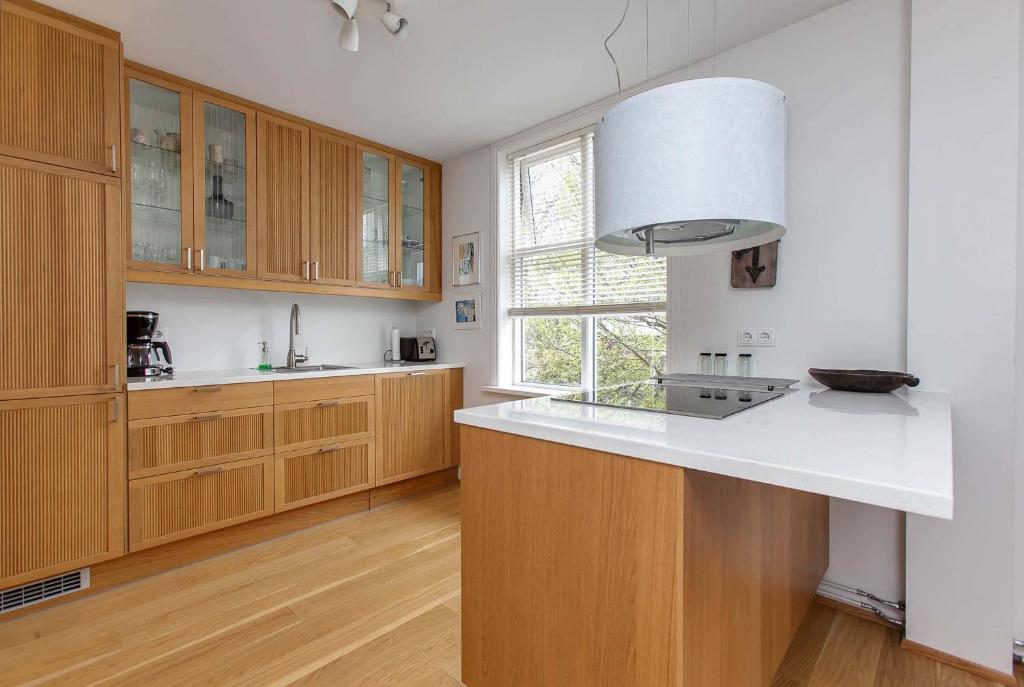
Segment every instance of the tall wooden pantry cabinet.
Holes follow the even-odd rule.
[[[26,0],[0,0],[0,347],[0,590],[117,556],[124,551],[123,251],[121,241],[120,124],[120,34]]]

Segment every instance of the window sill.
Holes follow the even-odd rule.
[[[563,390],[555,389],[549,391],[532,387],[508,385],[509,386],[486,386],[480,387],[484,392],[522,398],[536,398],[565,393]]]

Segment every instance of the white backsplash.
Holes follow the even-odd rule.
[[[417,304],[389,299],[345,297],[142,284],[127,284],[127,310],[150,310],[160,313],[159,328],[166,331],[177,370],[204,370],[255,367],[258,362],[258,341],[269,340],[273,365],[283,364],[287,353],[289,314],[292,303],[298,303],[301,309],[301,334],[296,337],[296,351],[300,353],[309,345],[312,363],[368,362],[382,360],[384,351],[390,348],[390,328],[397,325],[404,336],[416,335]]]

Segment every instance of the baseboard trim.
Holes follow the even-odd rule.
[[[875,623],[887,628],[902,632],[902,626],[882,618],[867,610],[853,604],[844,602],[819,594],[815,594],[814,601],[822,605],[852,616]]]
[[[903,638],[900,648],[972,674],[978,677],[1010,687],[1017,687],[1016,677],[1010,673],[1005,673],[909,640]]]

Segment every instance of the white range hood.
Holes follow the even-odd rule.
[[[637,255],[692,255],[744,249],[771,242],[786,233],[785,184],[786,115],[784,93],[772,85],[755,80],[735,78],[711,78],[686,81],[655,88],[632,97],[612,108],[598,125],[594,137],[596,246],[608,252]]]

